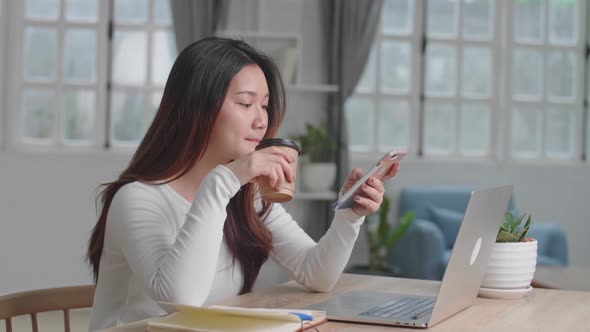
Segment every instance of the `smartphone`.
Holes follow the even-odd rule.
[[[386,172],[395,161],[400,161],[407,153],[407,151],[399,150],[392,150],[384,155],[372,168],[365,172],[365,174],[345,193],[336,201],[331,206],[333,210],[343,209],[352,207],[354,196],[360,192],[362,186],[371,176],[382,180]]]

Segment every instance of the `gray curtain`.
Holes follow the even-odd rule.
[[[348,139],[347,126],[344,111],[344,104],[346,100],[352,93],[362,74],[370,52],[377,30],[383,4],[383,0],[326,0],[323,4],[324,28],[329,68],[328,74],[330,83],[339,85],[339,93],[331,99],[328,117],[329,130],[332,136],[338,138],[338,147],[335,158],[338,164],[337,184],[339,188],[347,176],[349,171]]]
[[[229,0],[170,0],[177,45],[179,52],[192,43],[207,36],[214,36],[217,30],[225,28],[229,7]]]

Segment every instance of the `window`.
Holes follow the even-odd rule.
[[[495,6],[493,1],[462,1],[428,0],[426,11],[426,47],[424,55],[425,65],[423,140],[423,152],[427,155],[488,156],[491,150],[491,132],[493,101],[498,99],[494,83],[496,39],[497,35]]]
[[[21,19],[15,31],[23,35],[15,38],[22,45],[17,45],[13,58],[14,76],[18,82],[12,108],[14,112],[11,122],[17,124],[11,137],[17,145],[37,146],[92,147],[101,149],[107,145],[136,145],[143,135],[156,109],[173,60],[177,56],[170,15],[169,0],[26,0],[17,2],[11,10]]]
[[[17,113],[14,118],[16,123],[18,142],[25,143],[51,145],[94,145],[98,142],[101,117],[97,114],[99,97],[103,97],[105,81],[100,75],[98,59],[104,55],[98,51],[104,48],[104,38],[101,33],[105,26],[105,18],[100,15],[100,7],[104,2],[96,0],[27,0],[15,8],[23,19],[20,30],[22,43],[19,48],[19,56],[15,57],[17,75],[23,89],[18,89],[14,108]]]
[[[173,31],[169,0],[116,0],[114,8],[114,33],[112,43],[112,65],[111,76],[112,80],[110,138],[113,145],[135,145],[140,141],[152,120],[159,105],[165,83],[174,60],[177,55],[176,43]]]
[[[354,151],[383,151],[394,147],[407,146],[414,141],[411,128],[416,119],[410,110],[417,106],[419,97],[418,91],[419,81],[418,81],[420,36],[417,32],[420,27],[418,19],[419,3],[412,0],[397,1],[393,0],[385,0],[382,13],[380,31],[372,48],[365,70],[353,96],[346,101],[345,110],[349,125],[354,124],[354,128],[347,128],[350,135],[350,148]]]
[[[414,155],[454,157],[571,160],[581,160],[584,144],[589,152],[590,119],[584,125],[584,72],[589,71],[585,60],[586,2],[578,0],[526,0],[502,1],[480,0],[430,0],[426,2],[399,0],[385,0],[379,33],[362,77],[345,108],[348,124],[355,124],[349,128],[350,149],[354,152],[376,152],[388,146],[407,147]],[[422,80],[422,84],[400,83],[399,74],[407,73],[414,81]],[[388,78],[394,89],[384,89],[380,76]],[[395,43],[394,51],[387,53],[386,41]],[[403,45],[403,41],[421,41],[420,49],[410,42]]]
[[[508,118],[510,131],[509,152],[513,157],[526,158],[580,159],[582,142],[580,132],[582,128],[583,102],[583,92],[584,77],[578,73],[583,73],[584,39],[579,33],[584,30],[579,28],[585,16],[578,15],[583,11],[582,2],[550,0],[551,1],[515,1],[510,12],[510,26],[508,39],[511,74],[507,83],[507,105],[512,115]]]

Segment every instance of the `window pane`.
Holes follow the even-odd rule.
[[[33,89],[25,88],[23,91],[23,113],[22,133],[24,138],[41,139],[51,139],[53,135],[54,119],[56,107],[56,95],[55,91],[44,89]]]
[[[425,109],[424,147],[424,151],[429,154],[447,154],[451,152],[454,144],[455,122],[455,109],[454,105],[448,102],[432,101],[427,101]]]
[[[409,105],[407,100],[384,100],[380,103],[379,122],[379,141],[378,143],[380,150],[387,150],[396,147],[408,148],[410,120],[409,119]]]
[[[171,0],[154,0],[154,22],[159,25],[170,26],[172,25],[172,19],[170,3]]]
[[[407,42],[383,41],[381,47],[381,59],[380,82],[380,87],[382,91],[387,92],[393,91],[403,93],[409,92],[411,85],[411,80],[410,71],[412,67],[411,64],[411,53],[410,44]]]
[[[24,48],[24,78],[28,80],[42,80],[46,81],[55,80],[57,68],[57,31],[53,28],[46,28],[28,27],[25,29]]]
[[[577,55],[572,51],[552,51],[549,55],[549,78],[547,83],[549,91],[548,92],[551,97],[574,99],[576,95],[576,72]]]
[[[513,23],[514,27],[514,36],[516,41],[529,41],[542,42],[544,35],[543,23],[544,13],[544,0],[530,0],[528,1],[514,1]]]
[[[371,148],[374,130],[373,126],[374,120],[375,106],[372,100],[368,98],[356,97],[349,97],[346,103],[345,108],[350,144],[350,150],[356,150],[367,151]]]
[[[545,141],[546,146],[545,151],[548,156],[555,158],[571,158],[574,150],[574,133],[576,132],[574,122],[574,112],[572,109],[560,108],[552,108],[547,111],[546,128],[547,126]]]
[[[66,19],[70,21],[87,22],[97,22],[99,10],[98,5],[98,0],[67,0],[66,5]]]
[[[123,84],[142,85],[146,83],[147,51],[147,36],[145,32],[139,31],[116,31],[114,35],[113,58],[113,70],[112,75],[114,83]]]
[[[149,0],[114,0],[114,16],[115,22],[120,23],[143,23],[147,22],[148,14],[148,10]]]
[[[63,139],[72,143],[91,143],[94,137],[96,112],[95,113],[96,101],[95,92],[91,90],[80,90],[76,91],[65,91],[63,95],[63,106],[64,112],[62,128],[63,128]]]
[[[163,91],[158,91],[154,93],[153,92],[151,100],[152,102],[151,113],[147,115],[148,122],[150,125],[153,120],[153,119],[159,108],[161,100],[163,95]]]
[[[170,70],[177,55],[176,43],[174,33],[167,31],[156,31],[153,35],[152,54],[153,58],[152,63],[152,82],[159,84],[164,85],[168,77]]]
[[[413,13],[413,6],[414,0],[385,0],[383,6],[381,21],[382,31],[385,34],[389,34],[406,35],[412,33]]]
[[[490,89],[492,77],[492,67],[491,50],[487,47],[477,47],[465,46],[463,49],[463,61],[462,84],[463,96],[471,96],[488,97],[491,93]]]
[[[492,35],[491,20],[491,15],[493,2],[489,0],[478,0],[466,1],[464,0],[463,5],[463,35],[466,37],[474,37],[480,39],[491,39]]]
[[[512,144],[514,155],[518,157],[536,157],[539,150],[541,119],[540,113],[537,109],[530,107],[521,107],[513,110],[512,119]]]
[[[55,20],[58,18],[60,10],[60,0],[26,0],[26,5],[25,14],[26,18],[33,19],[51,20]]]
[[[427,3],[427,34],[430,36],[456,36],[457,32],[457,24],[458,22],[456,13],[457,11],[457,2],[452,0],[429,0]]]
[[[375,87],[375,79],[376,47],[372,46],[369,56],[362,75],[355,89],[358,92],[370,92],[374,91]]]
[[[112,93],[111,105],[112,115],[111,133],[113,141],[124,143],[138,143],[142,138],[146,129],[146,107],[143,93],[137,92],[121,92],[117,91]]]
[[[460,145],[462,154],[467,155],[473,155],[482,156],[487,154],[489,150],[490,124],[490,109],[488,105],[483,103],[465,103],[462,105],[461,120],[461,128]]]
[[[577,1],[575,0],[566,1],[560,0],[551,0],[549,3],[549,10],[550,14],[549,19],[549,39],[550,43],[563,44],[574,44],[577,40]]]
[[[437,44],[429,44],[427,47],[426,62],[426,95],[455,95],[456,87],[456,76],[457,68],[456,47]]]
[[[513,53],[512,79],[513,85],[513,94],[515,95],[533,98],[540,98],[542,93],[541,88],[541,84],[543,75],[542,73],[543,69],[542,65],[543,61],[543,55],[540,51],[518,48]]]
[[[96,79],[96,55],[97,51],[96,42],[96,31],[89,29],[68,29],[65,33],[64,60],[63,70],[65,80],[93,83]]]

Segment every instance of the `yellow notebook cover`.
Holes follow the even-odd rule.
[[[294,309],[242,308],[238,307],[218,306],[198,307],[168,303],[159,303],[170,311],[178,311],[166,317],[148,322],[146,331],[151,332],[179,332],[222,331],[226,332],[241,331],[256,331],[260,332],[283,331],[301,331],[326,322],[326,311],[317,311]]]

